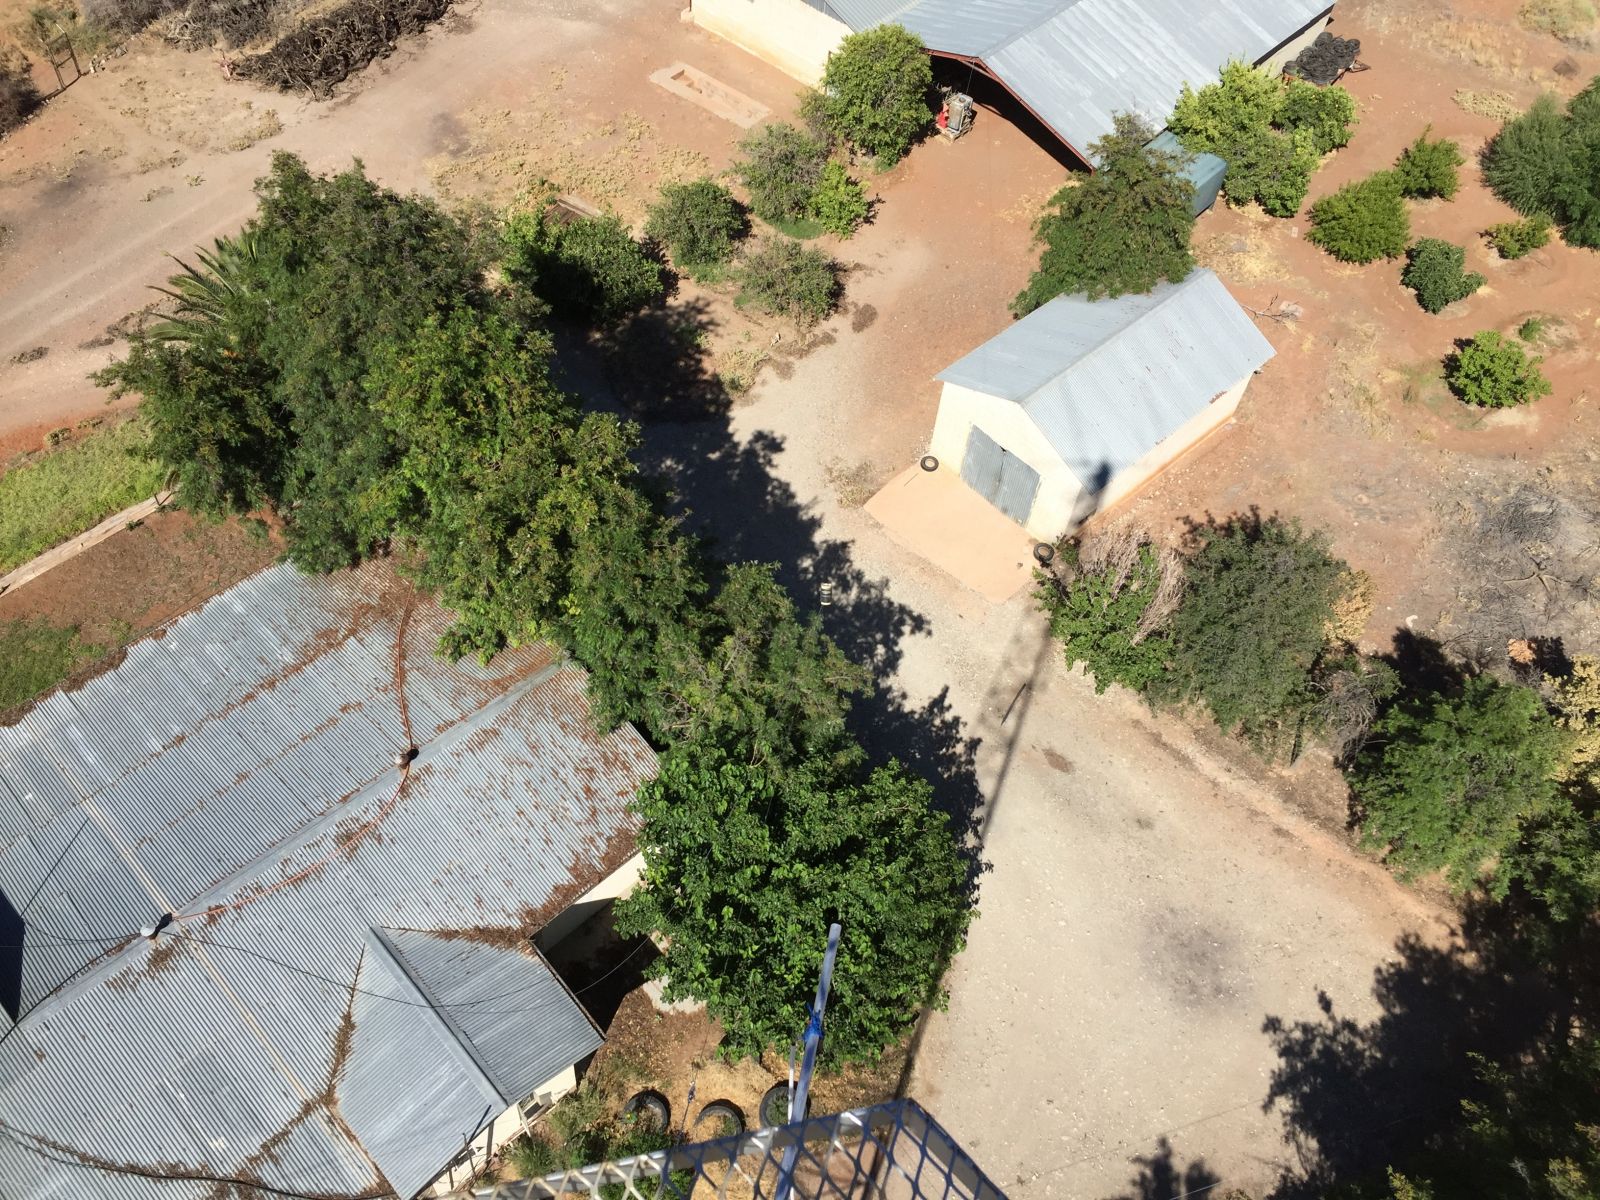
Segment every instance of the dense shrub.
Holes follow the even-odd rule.
[[[1553,778],[1559,762],[1561,739],[1536,691],[1480,677],[1469,680],[1459,696],[1433,695],[1398,704],[1375,724],[1373,739],[1357,759],[1351,774],[1352,789],[1361,810],[1363,839],[1370,847],[1387,848],[1389,860],[1405,878],[1443,868],[1451,887],[1464,891],[1490,873],[1490,889],[1503,895],[1511,876],[1508,854],[1519,839],[1523,822],[1559,808]]]
[[[1458,169],[1465,161],[1459,146],[1450,139],[1429,140],[1425,131],[1401,153],[1393,170],[1399,182],[1402,195],[1412,198],[1453,198],[1459,188]]]
[[[828,159],[828,151],[825,144],[791,124],[778,123],[766,126],[740,143],[742,159],[734,164],[732,171],[749,192],[751,209],[762,219],[771,222],[792,220],[806,215]]]
[[[565,220],[548,210],[515,214],[506,224],[503,268],[508,279],[542,298],[557,315],[607,325],[650,304],[665,294],[659,265],[633,237],[617,216]]]
[[[843,164],[831,162],[824,167],[821,177],[809,203],[809,215],[827,231],[841,237],[849,237],[867,218],[869,207],[862,185],[849,177]]]
[[[1401,274],[1401,283],[1414,291],[1422,308],[1431,313],[1437,313],[1450,304],[1469,296],[1485,283],[1484,275],[1464,272],[1464,248],[1437,238],[1423,238],[1407,250],[1407,264]]]
[[[1055,194],[1036,227],[1036,239],[1044,244],[1039,267],[1010,307],[1019,318],[1060,294],[1082,292],[1091,298],[1148,292],[1163,280],[1175,282],[1185,278],[1194,265],[1190,250],[1192,184],[1181,175],[1182,159],[1147,146],[1153,132],[1135,117],[1118,113],[1113,131],[1089,147],[1102,164],[1097,172]]]
[[[1349,144],[1356,121],[1356,104],[1349,92],[1338,86],[1321,87],[1296,78],[1287,82],[1274,124],[1289,134],[1303,130],[1311,136],[1314,153],[1319,156]]]
[[[1299,210],[1320,156],[1349,142],[1355,119],[1355,102],[1348,92],[1338,87],[1319,87],[1302,80],[1282,81],[1241,61],[1226,64],[1218,81],[1196,92],[1186,86],[1178,101],[1169,126],[1188,151],[1215,153],[1229,164],[1223,185],[1226,200],[1235,206],[1257,201],[1271,215],[1288,216]]]
[[[804,328],[829,316],[836,305],[840,287],[837,265],[822,250],[808,248],[791,238],[777,236],[767,240],[737,267],[736,276],[740,289],[737,299],[769,314],[788,317]]]
[[[736,241],[746,232],[746,223],[740,206],[730,191],[710,179],[701,179],[686,183],[670,183],[663,186],[657,203],[650,208],[645,229],[646,235],[665,246],[675,265],[692,276],[705,275],[731,260]]]
[[[1563,238],[1571,245],[1600,249],[1600,76],[1560,109],[1555,96],[1542,96],[1527,113],[1507,121],[1484,152],[1484,178],[1498,197],[1527,217],[1547,217],[1562,228]]]
[[[23,54],[0,46],[0,136],[22,123],[43,101],[33,81],[30,65]]]
[[[1541,215],[1514,221],[1498,223],[1486,230],[1486,237],[1502,259],[1518,259],[1548,244],[1553,226],[1549,218]]]
[[[1404,253],[1409,242],[1410,226],[1398,179],[1392,172],[1380,172],[1360,181],[1351,183],[1314,203],[1310,215],[1312,227],[1307,239],[1344,261],[1364,264],[1382,258],[1396,258]]]
[[[1115,682],[1141,693],[1151,688],[1164,673],[1169,648],[1161,631],[1182,597],[1183,563],[1175,552],[1158,548],[1146,537],[1128,529],[1095,533],[1081,542],[1062,545],[1049,572],[1036,571],[1034,596],[1048,616],[1051,632],[1062,644],[1068,665],[1083,664],[1099,693]]]
[[[1448,386],[1464,402],[1486,407],[1508,407],[1524,404],[1551,391],[1551,386],[1539,370],[1540,358],[1529,358],[1521,348],[1495,331],[1484,331],[1476,335],[1446,360],[1445,379]]]
[[[1254,200],[1270,215],[1285,217],[1297,213],[1305,199],[1318,156],[1312,148],[1309,134],[1287,136],[1270,129],[1259,129],[1243,136],[1229,150],[1224,184],[1230,203],[1238,204]]]
[[[1331,554],[1326,533],[1304,533],[1296,523],[1252,517],[1205,529],[1186,569],[1187,592],[1170,625],[1173,667],[1164,688],[1171,698],[1201,700],[1224,730],[1238,730],[1255,740],[1270,744],[1295,734],[1316,712],[1320,698],[1315,683],[1339,603],[1350,583],[1348,564]]]
[[[807,98],[804,107],[807,116],[838,139],[853,144],[887,165],[904,156],[914,141],[930,127],[934,113],[930,100],[932,73],[930,60],[919,39],[900,25],[886,24],[846,36],[829,56],[819,88]]]

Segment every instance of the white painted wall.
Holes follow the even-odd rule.
[[[1032,512],[1022,526],[1038,541],[1052,541],[1093,515],[1127,498],[1188,450],[1232,417],[1250,381],[1248,376],[1218,396],[1200,412],[1149,451],[1134,464],[1113,476],[1098,498],[1092,496],[1018,404],[955,384],[945,383],[929,448],[945,468],[959,473],[969,433],[975,425],[1040,474],[1041,481]]]
[[[502,1113],[482,1132],[475,1138],[470,1147],[471,1161],[442,1174],[425,1190],[424,1194],[443,1195],[466,1185],[473,1175],[487,1164],[488,1160],[527,1129],[531,1123],[523,1114],[523,1108],[536,1100],[541,1114],[577,1087],[576,1065],[567,1068],[539,1087],[521,1104],[513,1106]]]
[[[643,853],[637,853],[629,859],[544,926],[535,938],[535,942],[541,951],[547,951],[589,918],[593,916],[605,905],[631,892],[642,875],[644,864]]]
[[[850,31],[847,26],[800,0],[692,0],[691,13],[695,24],[735,44],[806,85],[814,86],[820,81],[827,58]]]
[[[1075,508],[1085,491],[1082,483],[1061,460],[1053,448],[1019,405],[952,383],[945,383],[929,448],[945,468],[959,474],[970,431],[975,424],[1004,448],[1038,472],[1041,482],[1028,520],[1022,524],[1031,536],[1041,541],[1053,541],[1073,523]]]

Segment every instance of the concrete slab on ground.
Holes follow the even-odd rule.
[[[1031,579],[1033,540],[1025,531],[966,485],[955,472],[944,467],[928,472],[915,465],[896,476],[864,506],[895,542],[924,558],[997,605],[1006,602]]]

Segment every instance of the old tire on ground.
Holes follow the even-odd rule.
[[[1055,556],[1055,547],[1048,543],[1041,542],[1034,545],[1033,556],[1037,562],[1043,565],[1049,565]]]
[[[788,1120],[790,1089],[787,1082],[781,1082],[768,1089],[762,1096],[758,1110],[758,1115],[762,1128],[786,1124]],[[807,1113],[809,1112],[810,1105],[808,1096]]]
[[[715,1138],[738,1136],[746,1130],[746,1122],[742,1110],[729,1100],[718,1100],[705,1104],[694,1122],[700,1136]],[[785,1093],[785,1105],[788,1098]]]
[[[645,1089],[637,1093],[628,1100],[623,1110],[623,1116],[630,1119],[640,1127],[667,1130],[670,1126],[670,1104],[660,1092],[650,1089]]]
[[[922,457],[918,463],[923,471],[930,472],[937,470],[939,466],[939,458],[930,454]]]

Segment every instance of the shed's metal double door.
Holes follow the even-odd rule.
[[[970,431],[961,467],[961,476],[968,485],[1012,519],[1020,523],[1027,521],[1040,485],[1040,477],[1036,471],[974,425]]]

